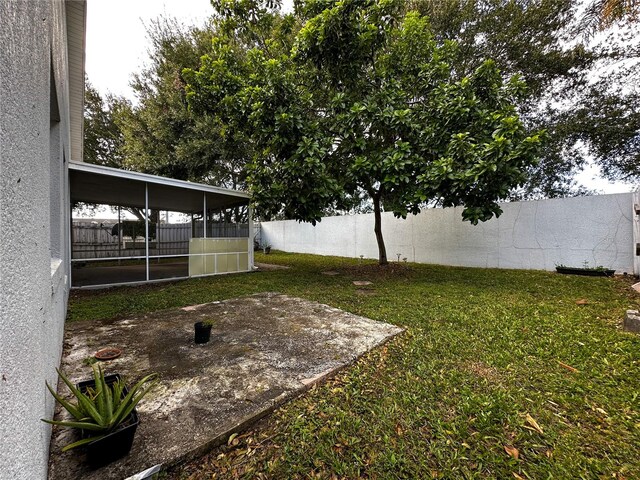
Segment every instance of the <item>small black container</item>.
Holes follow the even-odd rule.
[[[210,339],[211,332],[212,326],[211,324],[207,324],[203,322],[197,322],[194,324],[195,332],[195,344],[201,344],[208,343]]]
[[[116,430],[105,436],[90,443],[86,444],[84,448],[87,455],[87,460],[91,467],[96,468],[106,465],[128,454],[132,447],[135,433],[139,423],[139,418],[136,410],[134,409],[128,419],[123,422]],[[95,380],[89,380],[78,383],[77,387],[81,392],[85,393],[88,388],[95,388]],[[105,376],[106,385],[110,386],[121,378],[119,374]],[[89,431],[81,430],[82,438],[89,438],[93,432]],[[123,399],[128,393],[128,389],[124,386],[122,394]]]

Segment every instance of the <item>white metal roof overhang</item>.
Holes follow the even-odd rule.
[[[202,213],[205,202],[208,210],[225,209],[249,204],[250,195],[245,192],[146,174],[79,162],[69,162],[70,194],[72,203],[80,202],[145,208],[148,193],[149,209],[173,211],[185,213]]]
[[[68,72],[70,129],[70,158],[76,161],[81,161],[83,157],[84,107],[85,74],[86,14],[86,0],[65,0],[65,8],[67,31]]]

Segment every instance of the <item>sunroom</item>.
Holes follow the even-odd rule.
[[[250,195],[245,192],[79,162],[69,162],[71,208],[71,284],[73,288],[89,288],[163,281],[211,275],[251,271],[253,267],[253,228],[249,203]]]

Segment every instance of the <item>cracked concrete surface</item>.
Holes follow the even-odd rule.
[[[264,293],[231,300],[165,311],[119,320],[84,322],[67,325],[63,370],[75,383],[90,376],[92,369],[83,362],[101,347],[112,346],[123,349],[122,357],[103,364],[108,373],[119,372],[132,382],[151,372],[160,373],[160,385],[139,404],[140,423],[131,453],[126,457],[98,470],[88,470],[79,451],[60,452],[61,447],[76,437],[66,429],[55,428],[52,438],[49,479],[122,479],[157,464],[171,465],[194,457],[221,443],[232,433],[247,427],[286,401],[400,332],[400,328],[354,315],[326,305],[274,293]],[[204,319],[214,319],[211,342],[203,345],[194,344],[193,323]]]

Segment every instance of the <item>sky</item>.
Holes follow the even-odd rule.
[[[209,0],[87,0],[87,24],[85,69],[90,82],[102,94],[109,92],[134,100],[132,89],[128,86],[132,74],[141,70],[147,59],[148,43],[145,25],[162,15],[173,17],[188,25],[201,25],[214,12]]]
[[[145,25],[162,15],[176,18],[186,25],[202,25],[213,12],[209,0],[87,0],[86,72],[90,82],[103,95],[109,93],[124,96],[135,102],[134,94],[129,84],[132,75],[141,70],[146,61],[149,46]],[[608,182],[600,177],[598,167],[592,166],[585,169],[577,178],[579,182],[590,188],[598,190],[602,193],[620,193],[630,191],[632,187],[628,184]],[[284,0],[284,8],[291,8],[292,0]]]

